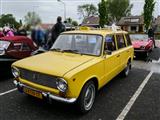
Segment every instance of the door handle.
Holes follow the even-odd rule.
[[[117,55],[117,57],[120,57],[120,55]]]

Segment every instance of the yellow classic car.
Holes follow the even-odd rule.
[[[128,75],[131,68],[131,64],[133,60],[134,50],[129,37],[128,33],[119,29],[111,29],[110,27],[103,29],[82,28],[78,30],[66,32],[62,33],[57,39],[51,49],[47,52],[20,60],[12,64],[12,72],[15,78],[14,83],[17,87],[19,91],[41,99],[46,98],[49,100],[55,100],[68,103],[76,103],[80,112],[85,113],[89,111],[92,107],[94,102],[97,91],[117,75],[120,73],[124,76]]]

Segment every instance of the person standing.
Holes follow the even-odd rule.
[[[27,32],[24,27],[25,26],[22,26],[18,29],[17,34],[19,36],[27,36]]]
[[[0,38],[3,37],[4,37],[3,28],[0,28]]]
[[[155,48],[156,48],[154,36],[154,32],[152,28],[149,28],[148,33],[148,37],[153,41],[154,47]]]
[[[62,22],[62,17],[58,16],[57,19],[57,23],[52,27],[51,32],[51,37],[52,43],[53,45],[55,41],[60,34],[60,33],[65,31],[65,26]]]

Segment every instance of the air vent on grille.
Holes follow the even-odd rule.
[[[44,74],[37,72],[32,71],[23,69],[20,69],[20,76],[21,78],[37,84],[53,88],[57,88],[56,85],[57,80],[56,77],[49,75]]]

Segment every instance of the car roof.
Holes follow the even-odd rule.
[[[100,30],[101,29],[97,30],[99,29],[95,30],[77,30],[71,31],[63,32],[63,34],[93,34],[105,36],[107,34],[118,34],[122,33],[126,34],[128,32],[120,30],[116,31],[104,29]]]
[[[6,37],[1,37],[0,40],[10,41],[19,42],[27,41],[27,42],[32,40],[25,36],[4,36]]]

